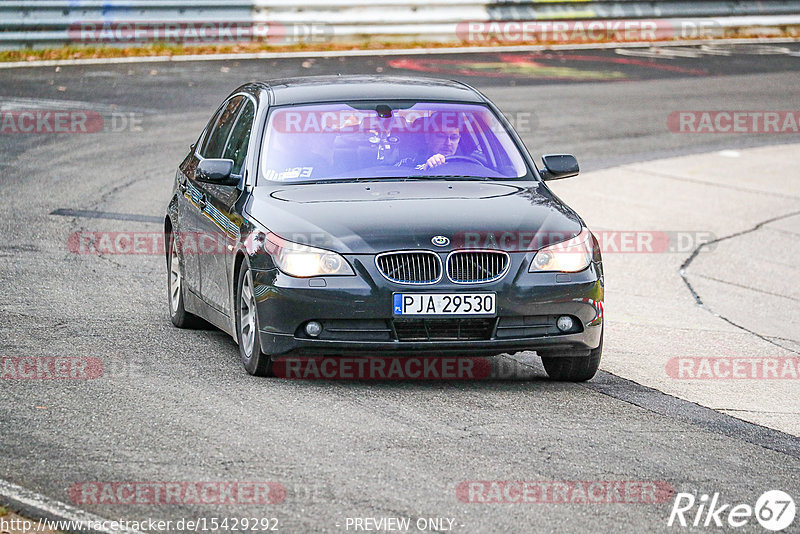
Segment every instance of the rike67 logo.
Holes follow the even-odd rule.
[[[762,494],[753,505],[745,503],[734,504],[725,502],[717,492],[712,495],[703,494],[699,498],[691,493],[680,492],[676,494],[672,509],[667,524],[669,526],[719,528],[727,530],[743,527],[751,523],[753,518],[766,530],[776,532],[784,530],[793,523],[796,515],[796,506],[792,497],[785,492],[778,490],[770,490]]]

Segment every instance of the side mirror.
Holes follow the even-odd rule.
[[[220,185],[238,185],[240,178],[235,177],[231,174],[234,162],[230,159],[222,159],[208,158],[200,161],[195,172],[195,180],[202,182]]]
[[[580,171],[577,159],[571,155],[561,154],[559,155],[543,155],[542,160],[546,170],[542,172],[542,176],[545,181],[562,179],[572,177],[578,175]]]

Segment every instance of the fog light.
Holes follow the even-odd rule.
[[[320,335],[323,329],[322,325],[316,321],[311,321],[306,324],[305,330],[308,335],[312,337],[316,337]]]
[[[560,331],[564,332],[568,331],[572,329],[574,325],[573,319],[569,316],[560,316],[557,321],[557,326]]]

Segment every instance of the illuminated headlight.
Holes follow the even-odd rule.
[[[295,277],[331,276],[354,275],[353,271],[346,260],[337,253],[287,241],[274,234],[269,233],[264,240],[264,248],[272,257],[276,265],[282,272]]]
[[[584,228],[579,235],[569,240],[542,248],[535,255],[530,265],[529,272],[578,272],[587,268],[592,260],[592,251],[590,241],[590,232]]]

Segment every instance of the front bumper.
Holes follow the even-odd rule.
[[[443,280],[436,284],[420,287],[393,283],[382,277],[370,255],[346,256],[358,276],[301,279],[288,276],[275,269],[253,271],[262,351],[273,356],[366,355],[492,355],[532,350],[560,353],[584,354],[600,345],[603,318],[602,305],[604,292],[601,266],[595,263],[581,273],[528,273],[529,254],[515,254],[508,274],[500,280],[489,283],[462,285]],[[426,319],[427,325],[417,319],[398,319],[392,315],[392,295],[396,292],[485,292],[496,292],[497,318],[460,320],[445,318]],[[575,318],[575,328],[567,334],[557,331],[554,320],[561,314]],[[321,336],[313,338],[304,333],[304,324],[312,319],[321,322],[325,328]]]

